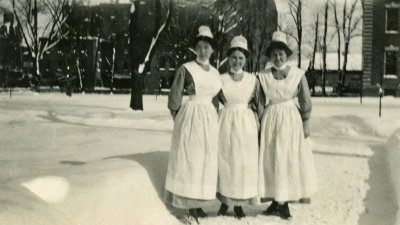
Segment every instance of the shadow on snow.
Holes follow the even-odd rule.
[[[365,211],[360,215],[359,222],[360,225],[394,225],[397,208],[394,186],[390,176],[391,174],[388,159],[388,154],[385,145],[371,145],[370,147],[374,153],[370,158],[368,164],[369,164],[370,174],[368,179],[369,189],[364,200],[365,204]]]

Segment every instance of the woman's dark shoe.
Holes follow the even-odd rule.
[[[203,218],[208,217],[207,213],[202,210],[204,209],[200,208],[197,208],[197,213],[198,217]]]
[[[227,213],[229,206],[223,203],[222,203],[219,210],[217,215],[220,216],[226,216],[227,214]]]
[[[234,207],[235,217],[239,219],[246,217],[245,216],[245,214],[241,206],[236,206]]]
[[[279,211],[278,213],[279,207],[278,202],[274,201],[273,201],[269,207],[264,211],[261,213],[264,215],[270,216],[274,215],[278,215]]]
[[[198,219],[199,217],[199,216],[196,208],[190,208],[189,211],[189,220],[191,216],[197,223],[198,225],[199,223]]]
[[[289,220],[292,218],[288,205],[288,202],[285,202],[283,205],[279,205],[279,215],[282,219]]]

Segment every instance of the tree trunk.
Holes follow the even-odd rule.
[[[110,93],[113,94],[114,86],[114,81],[115,65],[115,56],[116,52],[115,45],[115,39],[113,39],[112,56],[111,66],[110,83]]]
[[[317,50],[318,41],[319,21],[319,14],[317,14],[317,18],[315,26],[316,26],[315,29],[314,44],[313,48],[312,61],[311,69],[314,70],[315,70],[315,58]]]
[[[338,75],[339,73],[337,91],[339,95],[343,92],[342,91],[344,85],[342,82],[341,63],[341,44],[340,27],[338,19],[337,11],[337,7],[336,0],[334,0],[333,6],[334,8],[334,13],[337,36],[338,44],[337,50],[338,64]]]
[[[8,88],[9,86],[9,69],[8,65],[4,64],[3,63],[3,68],[5,75],[5,79],[3,87]]]
[[[256,72],[260,71],[259,65],[260,63],[260,59],[262,51],[264,44],[264,42],[265,38],[262,38],[258,48],[257,58],[256,62],[256,66],[255,70]],[[262,35],[264,37],[267,35],[264,35],[266,34]]]
[[[137,21],[140,10],[139,1],[136,0],[132,3],[135,11],[131,11],[131,15],[129,27],[130,37],[130,55],[132,59],[131,68],[131,96],[130,107],[134,110],[143,110],[142,92],[142,88],[140,80],[141,78],[138,70],[140,62],[139,56],[136,55],[138,46],[135,43],[138,36],[136,32],[137,32]]]
[[[143,93],[142,91],[143,87],[142,82],[143,84],[143,79],[142,77],[137,70],[133,70],[132,75],[132,87],[131,98],[130,107],[134,110],[143,110],[143,100],[142,95],[143,97]]]
[[[301,45],[302,47],[301,39],[298,44],[298,68],[301,68]]]
[[[324,27],[323,44],[322,48],[323,54],[323,60],[322,79],[322,95],[325,96],[326,96],[325,84],[326,82],[326,75],[327,71],[326,66],[326,60],[327,46],[326,42],[327,34],[328,23],[327,25],[328,17],[328,12],[329,6],[327,1],[325,4],[325,16]]]
[[[298,44],[298,67],[301,68],[301,56],[302,38],[302,0],[298,0],[297,18],[297,22]]]
[[[79,82],[79,88],[81,92],[83,89],[83,85],[81,72],[80,68],[79,57],[79,52],[78,55],[76,57],[76,65],[78,74]]]
[[[37,4],[37,0],[34,0],[33,17],[34,15],[34,30],[33,34],[34,38],[34,60],[35,58],[34,67],[34,83],[36,91],[40,92],[40,76],[39,57],[39,49],[38,30],[38,15]]]
[[[41,77],[40,76],[40,66],[38,53],[36,53],[34,65],[34,85],[35,85],[34,87],[37,92],[40,92]]]
[[[314,97],[315,94],[315,86],[316,82],[315,69],[315,58],[317,50],[318,42],[319,18],[319,14],[317,14],[317,19],[315,25],[315,29],[314,44],[313,49],[312,60],[310,61],[309,72],[309,77],[307,77],[308,83]]]
[[[349,39],[345,41],[344,58],[344,60],[341,77],[341,83],[344,87],[345,81],[347,70],[348,53],[348,52],[350,41],[350,39]]]
[[[360,77],[360,104],[364,103],[363,102],[362,100],[363,96],[363,75],[361,72]]]
[[[254,59],[253,54],[249,54],[249,71],[247,72],[252,73],[254,72]],[[248,50],[253,50],[251,49],[253,45],[253,43],[252,36],[250,31],[250,27],[248,30],[249,31],[248,34],[248,46],[250,46],[250,49]]]
[[[130,107],[134,110],[143,110],[143,97],[144,77],[149,68],[150,63],[155,51],[154,52],[154,48],[157,43],[159,35],[168,24],[171,17],[170,13],[173,6],[173,2],[174,1],[170,0],[166,16],[165,23],[162,23],[162,14],[163,12],[162,7],[161,0],[154,0],[155,6],[155,14],[153,32],[150,41],[143,36],[146,34],[140,34],[145,28],[140,29],[140,26],[138,22],[138,19],[140,7],[140,1],[138,0],[133,1],[134,7],[133,13],[131,9],[131,20],[129,25],[130,39],[130,52],[132,59],[131,70],[132,86]],[[136,43],[143,43],[140,45],[145,45],[145,47],[139,45]]]

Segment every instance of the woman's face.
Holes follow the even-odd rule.
[[[243,52],[239,50],[235,50],[230,54],[229,58],[229,62],[230,68],[231,68],[235,71],[237,71],[243,68],[246,62],[246,58]]]
[[[287,59],[287,55],[284,49],[278,49],[276,48],[272,50],[271,55],[271,61],[275,67],[280,67],[285,63]]]
[[[211,56],[212,52],[213,54],[213,49],[211,45],[206,41],[202,40],[199,40],[195,47],[195,51],[197,56],[198,57],[203,60],[208,60]]]

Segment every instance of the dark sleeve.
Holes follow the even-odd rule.
[[[218,94],[218,96],[219,102],[221,102],[224,106],[227,102],[226,97],[225,98],[223,91],[222,90],[222,88]]]
[[[178,111],[181,105],[184,91],[185,75],[185,70],[184,66],[181,66],[177,71],[175,75],[174,80],[171,86],[168,98],[168,107],[171,112],[172,115],[175,115]]]
[[[216,109],[217,113],[219,109],[219,96],[217,93],[217,95],[213,97],[212,102],[212,103]]]
[[[310,91],[308,85],[307,79],[306,78],[304,74],[299,84],[298,91],[298,99],[301,117],[303,121],[310,119],[311,116],[312,106]]]
[[[222,85],[221,88],[216,96],[213,97],[212,102],[212,103],[216,109],[217,113],[219,110],[219,103],[221,100],[221,98],[226,98],[224,97],[223,96],[222,89]],[[222,103],[224,103],[223,101]]]
[[[255,87],[253,92],[251,102],[250,100],[251,105],[251,109],[256,113],[257,113],[259,120],[261,120],[264,110],[266,102],[266,99],[265,94],[258,77],[257,76]]]

